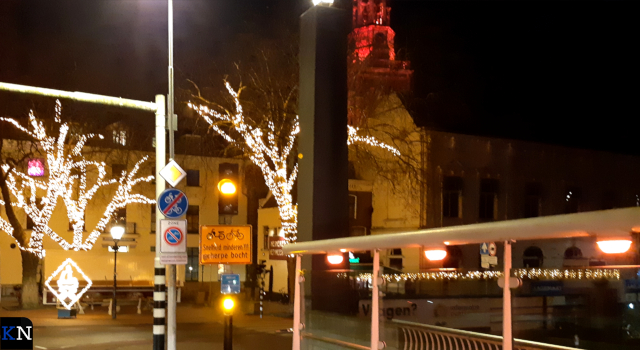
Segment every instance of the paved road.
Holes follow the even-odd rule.
[[[103,350],[117,349],[128,350],[147,350],[151,348],[152,342],[152,331],[150,325],[131,325],[127,326],[88,326],[58,327],[34,327],[34,341],[35,349],[48,350],[63,349],[67,350],[80,349]],[[218,323],[206,323],[196,324],[178,324],[178,349],[198,350],[203,349],[222,349],[223,333],[223,326]],[[291,335],[259,332],[243,328],[234,328],[234,350],[254,350],[258,349],[271,350],[281,350],[291,349]]]

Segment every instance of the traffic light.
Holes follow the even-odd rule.
[[[238,194],[239,172],[239,165],[230,163],[221,163],[219,166],[219,181],[218,185],[219,195],[219,215],[238,215]]]
[[[225,315],[229,316],[233,314],[233,311],[235,307],[235,302],[231,297],[228,297],[224,298],[222,306],[224,311],[224,315]]]

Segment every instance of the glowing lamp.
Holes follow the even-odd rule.
[[[329,6],[333,4],[334,0],[313,0],[314,7],[315,6],[322,5]]]
[[[28,160],[28,175],[34,177],[41,177],[45,175],[45,171],[43,159],[39,159],[35,158],[37,159],[32,159]]]
[[[120,240],[124,234],[125,233],[125,229],[123,226],[115,225],[110,230],[111,235],[114,240]]]
[[[221,193],[225,195],[231,195],[236,193],[236,186],[231,180],[227,179],[222,179],[218,184],[218,188]]]
[[[439,261],[443,260],[446,256],[447,254],[446,250],[442,249],[432,249],[430,250],[425,250],[424,252],[427,259],[431,261]]]
[[[618,239],[616,240],[601,240],[596,243],[602,252],[609,254],[618,254],[627,252],[630,248],[632,241],[628,239]]]
[[[342,263],[344,259],[343,255],[339,254],[330,254],[332,255],[328,255],[327,258],[328,262],[333,265],[337,265]]]
[[[231,315],[235,306],[235,303],[233,299],[231,298],[224,298],[222,307],[223,305],[224,314],[227,315]]]

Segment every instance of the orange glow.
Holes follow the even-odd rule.
[[[231,180],[227,179],[222,179],[218,184],[218,188],[222,194],[229,195],[235,194],[236,192],[236,186]]]
[[[447,253],[446,250],[440,249],[433,249],[431,250],[426,250],[425,253],[426,258],[431,261],[438,261],[442,260],[446,257]]]
[[[344,258],[342,255],[338,254],[327,255],[327,259],[330,264],[335,265],[341,264],[343,262]]]
[[[605,240],[599,241],[597,243],[601,251],[608,254],[618,254],[627,252],[630,248],[631,244],[631,240]]]

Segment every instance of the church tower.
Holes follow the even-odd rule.
[[[356,105],[368,105],[363,101],[354,101],[373,89],[382,89],[386,92],[406,92],[411,90],[411,81],[413,72],[410,68],[410,62],[397,60],[394,46],[395,32],[390,26],[390,17],[391,9],[387,4],[387,0],[353,0],[353,29],[349,36],[349,67],[350,121],[351,125],[357,125],[362,121],[362,117],[356,117],[366,113],[357,111]]]

